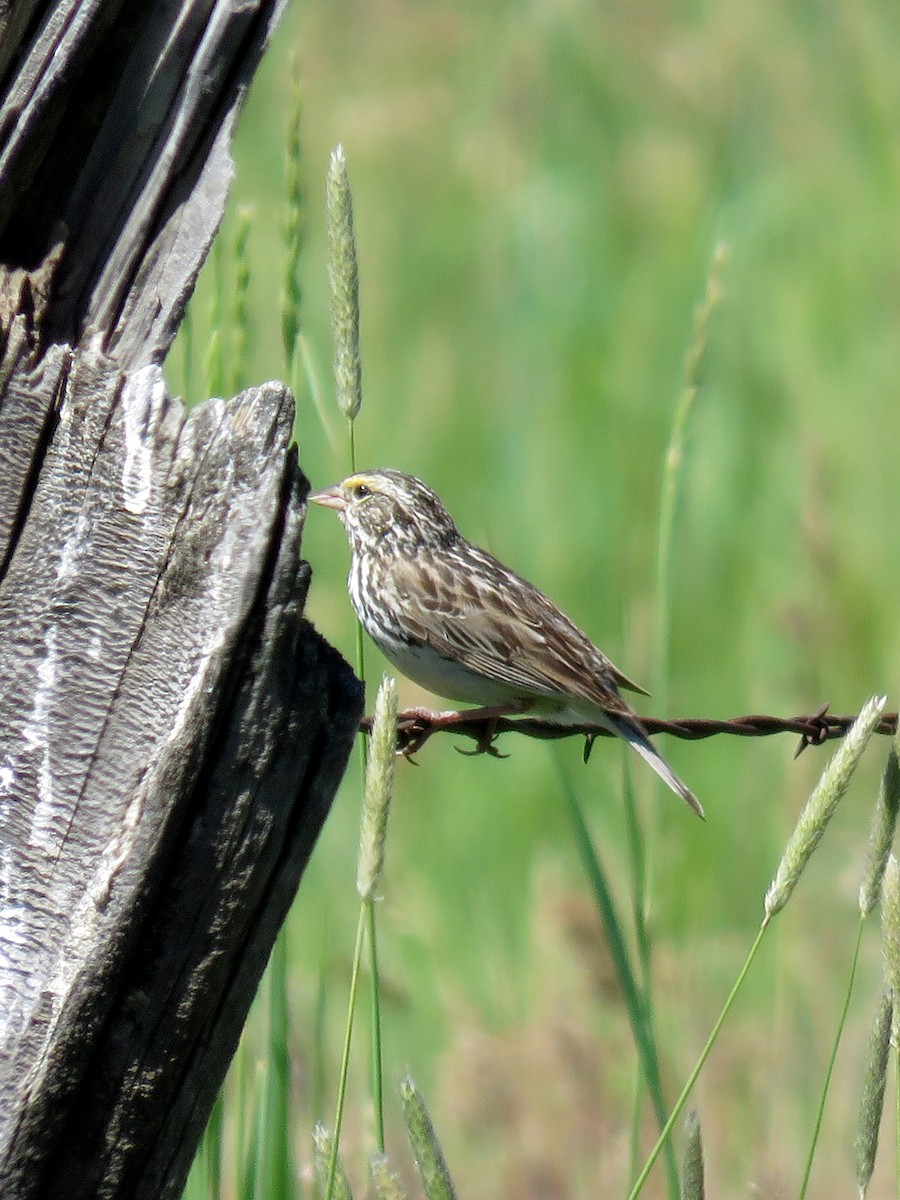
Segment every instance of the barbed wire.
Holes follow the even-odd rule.
[[[493,709],[481,709],[439,712],[415,707],[398,714],[398,749],[407,755],[417,752],[435,733],[446,732],[470,738],[477,744],[473,753],[485,752],[498,756],[494,743],[499,734],[508,732],[548,740],[577,736],[586,737],[586,756],[593,738],[615,736],[611,731],[596,725],[560,725],[536,718],[497,715]],[[829,703],[812,713],[786,718],[762,714],[751,714],[728,719],[684,718],[669,720],[641,716],[641,724],[649,735],[664,733],[686,740],[700,740],[719,735],[746,737],[765,737],[783,733],[794,734],[800,738],[795,757],[807,748],[843,737],[856,717],[828,714]],[[898,713],[885,713],[876,727],[875,733],[894,735],[897,731]],[[365,717],[359,726],[363,732],[370,732],[371,718]]]

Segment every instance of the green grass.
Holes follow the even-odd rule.
[[[360,267],[364,404],[355,428],[359,466],[396,466],[421,475],[439,490],[463,530],[545,588],[631,676],[656,687],[659,620],[656,577],[663,463],[714,246],[730,246],[698,394],[689,420],[669,565],[665,694],[670,715],[798,714],[825,702],[851,713],[874,691],[900,698],[900,543],[892,522],[900,507],[900,221],[900,22],[887,2],[848,7],[786,3],[682,3],[667,6],[302,4],[291,10],[260,73],[237,138],[238,168],[220,261],[205,268],[192,313],[192,368],[242,385],[285,375],[282,335],[284,148],[293,105],[291,54],[297,55],[303,90],[303,326],[332,436],[303,385],[296,423],[302,466],[317,487],[346,474],[344,420],[332,405],[323,185],[331,147],[344,143],[353,184]],[[408,1067],[426,1094],[461,1196],[626,1196],[636,1060],[627,1017],[588,891],[551,747],[507,737],[508,761],[462,758],[440,737],[398,774],[379,926],[389,1153],[404,1162],[399,1101],[390,1086]],[[798,1194],[857,932],[856,898],[871,807],[886,749],[872,748],[796,895],[762,950],[692,1100],[700,1112],[710,1194]],[[790,740],[723,739],[663,748],[706,807],[703,826],[637,766],[631,771],[648,859],[648,912],[656,1031],[670,1104],[700,1051],[760,923],[762,899],[796,815],[826,761],[816,750],[794,762]],[[354,887],[360,780],[352,768],[305,877],[286,935],[296,1167],[307,1170],[314,1120],[331,1121],[358,902]],[[866,1040],[881,983],[877,938],[865,937],[808,1193],[845,1197],[853,1187],[852,1137]],[[585,768],[575,742],[561,748],[621,914],[629,910],[631,862],[619,748],[599,743]],[[311,512],[303,544],[315,571],[308,613],[353,662],[355,627],[344,587],[348,550],[332,513]],[[253,205],[246,347],[207,346],[216,270],[233,287],[240,206]],[[343,1159],[360,1195],[368,1149],[366,1036],[360,1037],[351,1074]],[[269,1009],[263,1004],[248,1033],[247,1088],[256,1089]],[[869,1196],[895,1194],[891,1139],[885,1137]],[[645,1153],[656,1133],[645,1104],[636,1123]],[[382,660],[367,646],[368,680],[380,679]],[[401,704],[430,699],[401,680]],[[236,1133],[225,1113],[226,1172]],[[324,1111],[312,1111],[319,1077],[325,1080]],[[181,347],[169,375],[181,390]],[[663,1195],[661,1172],[645,1194]]]

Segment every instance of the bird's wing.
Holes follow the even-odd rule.
[[[631,712],[618,694],[617,685],[643,691],[626,678],[546,596],[484,551],[465,543],[436,558],[422,555],[413,562],[400,562],[394,566],[393,581],[404,609],[404,624],[416,640],[473,672],[534,697],[577,697],[614,712]]]

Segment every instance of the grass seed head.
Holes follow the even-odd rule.
[[[846,790],[867,743],[877,725],[886,704],[886,696],[874,696],[865,704],[822,775],[800,815],[783,854],[776,874],[765,897],[765,922],[783,908],[789,899],[809,859],[821,840],[827,826]]]

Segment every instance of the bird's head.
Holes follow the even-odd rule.
[[[411,556],[423,550],[447,547],[459,538],[458,529],[436,493],[419,479],[394,470],[375,470],[353,474],[337,485],[309,494],[310,502],[335,509],[339,514],[355,553],[366,553],[381,546],[397,553]]]

